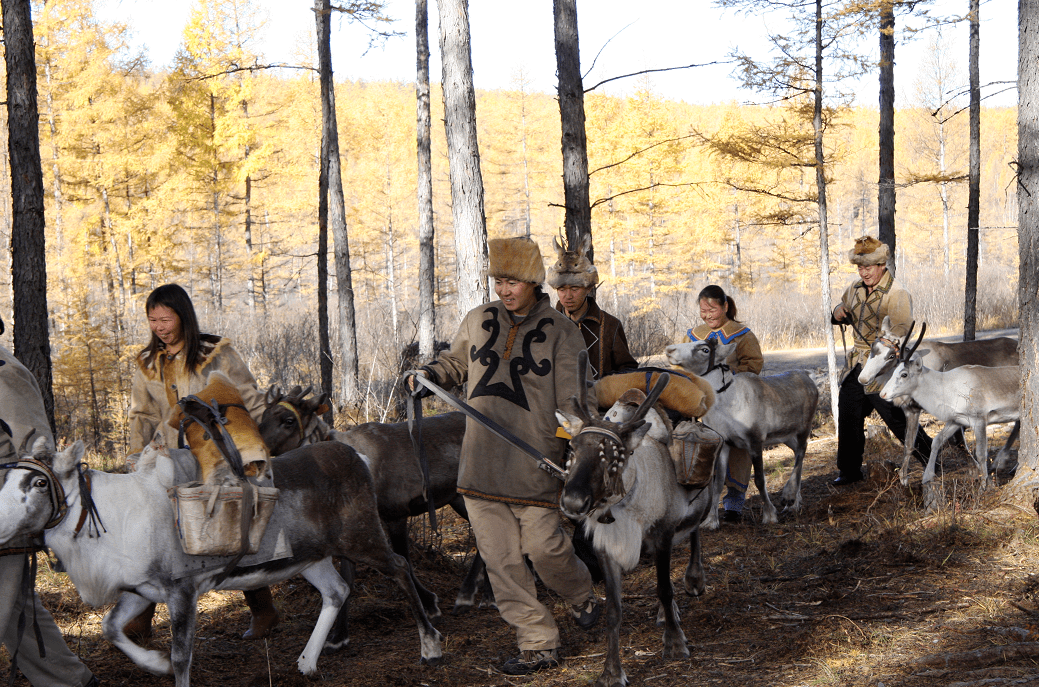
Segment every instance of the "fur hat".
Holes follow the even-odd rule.
[[[886,265],[890,254],[889,247],[875,238],[870,236],[864,236],[855,240],[855,246],[849,253],[849,259],[852,264],[860,266],[877,265]]]
[[[493,239],[488,241],[488,258],[489,266],[486,275],[492,278],[512,279],[541,285],[545,279],[545,269],[539,248],[533,240],[524,237]]]
[[[548,268],[548,285],[554,289],[558,289],[565,286],[575,286],[587,288],[593,288],[598,284],[599,280],[597,269],[588,258],[587,254],[591,246],[591,236],[585,234],[577,251],[566,251],[556,237],[553,241],[557,256],[557,261]]]

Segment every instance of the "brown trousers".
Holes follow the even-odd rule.
[[[749,452],[733,446],[729,451],[727,473],[725,477],[725,485],[741,492],[746,493],[752,474],[752,464]]]
[[[516,631],[519,650],[545,650],[559,648],[560,642],[559,631],[550,609],[538,601],[534,577],[524,561],[524,555],[528,556],[544,584],[571,605],[582,604],[592,593],[592,581],[587,567],[575,554],[570,540],[560,526],[559,511],[542,507],[525,506],[465,497],[465,503],[478,548],[484,560],[500,614]]]

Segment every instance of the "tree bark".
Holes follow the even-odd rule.
[[[591,223],[583,83],[581,74],[576,0],[554,0],[554,27],[558,82],[558,95],[561,123],[561,146],[562,150],[565,216],[565,231],[568,250],[577,250],[584,236],[591,236]],[[589,250],[588,256],[594,263],[594,248]]]
[[[969,107],[969,157],[967,232],[964,324],[963,341],[975,340],[979,242],[980,186],[980,85],[979,58],[979,0],[970,0],[969,75],[970,102]]]
[[[11,163],[11,189],[13,212],[11,239],[14,335],[14,354],[36,378],[39,384],[52,433],[55,429],[52,369],[49,343],[43,179],[39,145],[39,122],[33,28],[29,0],[0,0],[3,18],[3,32],[7,78],[8,146]]]
[[[1032,506],[1039,491],[1039,392],[1039,75],[1034,67],[1039,57],[1039,4],[1031,0],[1018,0],[1019,46],[1018,89],[1018,175],[1019,307],[1021,386],[1021,428],[1019,440],[1019,465],[1014,478],[1008,486],[1007,495],[1023,505]]]
[[[317,260],[317,285],[318,317],[321,381],[322,390],[332,396],[334,391],[333,372],[333,361],[330,348],[328,305],[328,180],[329,174],[326,153],[327,145],[325,139],[327,132],[323,125],[322,130],[321,156],[319,171],[318,239]],[[330,53],[330,10],[328,0],[315,0],[315,14],[319,57],[323,51]],[[325,97],[324,74],[322,71],[320,79],[323,114]],[[324,420],[331,426],[334,414],[330,408],[324,415]]]
[[[342,387],[340,393],[341,402],[354,404],[358,396],[358,365],[355,316],[347,225],[345,218],[345,204],[342,183],[330,45],[330,0],[317,0],[316,10],[318,37],[318,54],[322,111],[322,144],[321,163],[325,180],[322,199],[326,204],[326,230],[330,223],[334,240],[340,339]],[[322,366],[324,375],[325,355],[323,354]],[[326,363],[331,367],[330,357]]]
[[[894,162],[894,110],[895,92],[894,83],[895,31],[894,0],[880,0],[880,51],[879,138],[878,239],[889,246],[890,252],[889,268],[894,274],[896,261],[896,243],[895,220],[896,204]]]
[[[431,132],[431,115],[427,0],[416,0],[416,43],[417,65],[416,93],[417,109],[417,197],[419,220],[419,313],[418,336],[420,360],[427,361],[433,358],[436,323],[434,295],[435,278],[434,257],[434,221],[432,191]]]
[[[447,140],[458,281],[457,306],[460,319],[470,310],[487,301],[489,293],[483,272],[487,256],[487,238],[483,186],[477,137],[475,93],[473,81],[468,13],[468,0],[438,0],[440,20],[440,44],[442,59],[442,85],[445,110],[445,126]]]
[[[815,65],[815,80],[813,122],[816,177],[818,200],[820,260],[820,291],[823,321],[828,323],[832,312],[828,238],[828,228],[827,187],[825,173],[825,154],[823,144],[822,112],[823,108],[823,11],[822,0],[816,0]],[[832,327],[826,326],[828,376],[831,396],[831,406],[835,432],[838,425],[838,403],[839,375],[837,366],[834,334]]]

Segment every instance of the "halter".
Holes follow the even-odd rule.
[[[716,363],[715,359],[717,342],[717,338],[704,340],[708,346],[709,350],[708,366],[703,375],[708,374],[715,369],[720,369],[722,373],[721,378],[722,386],[714,391],[717,393],[721,393],[730,387],[734,380],[734,376],[731,372],[731,367],[723,361]],[[730,380],[725,383],[725,373],[730,372]]]
[[[68,507],[64,490],[59,480],[51,468],[44,463],[33,458],[26,458],[13,462],[0,464],[0,470],[9,469],[25,469],[42,474],[48,479],[49,487],[49,495],[52,508],[52,516],[44,526],[44,529],[50,529],[59,524],[67,514]]]
[[[233,439],[224,426],[230,421],[224,413],[225,408],[236,407],[248,412],[244,405],[236,403],[226,404],[219,404],[214,398],[211,404],[207,404],[195,395],[190,395],[177,400],[183,413],[179,428],[178,439],[178,448],[189,448],[185,442],[185,433],[186,427],[191,421],[199,424],[216,445],[219,451],[227,461],[236,477],[242,480],[246,480],[242,457]],[[205,417],[190,412],[187,407],[190,401],[197,402],[211,413],[213,425],[210,425]],[[212,428],[219,429],[219,434],[213,432]]]
[[[598,519],[599,523],[608,524],[614,521],[610,508],[622,505],[630,499],[637,485],[637,474],[634,482],[629,489],[625,490],[622,478],[622,467],[626,464],[628,457],[627,447],[619,434],[605,427],[587,426],[576,435],[589,434],[596,434],[606,438],[612,443],[609,456],[606,448],[601,440],[599,453],[604,464],[603,478],[604,494],[592,507],[590,512],[607,508]]]
[[[306,441],[306,435],[302,418],[297,408],[291,403],[287,401],[281,401],[277,403],[277,406],[286,408],[294,415],[298,425],[301,445]]]

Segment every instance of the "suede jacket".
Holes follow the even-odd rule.
[[[848,286],[841,297],[841,303],[851,319],[853,338],[853,348],[847,355],[847,371],[863,363],[868,359],[872,345],[879,333],[881,325],[885,316],[890,317],[894,335],[903,337],[907,334],[913,320],[912,311],[912,300],[910,294],[895,281],[889,271],[885,271],[876,287],[870,293],[861,279],[857,279]],[[848,324],[847,320],[840,322],[831,315],[831,324]],[[875,390],[866,390],[871,393],[879,391],[879,387]]]
[[[229,339],[203,334],[203,360],[195,370],[187,370],[183,361],[183,351],[170,357],[161,352],[151,361],[147,361],[143,352],[137,356],[137,365],[132,382],[129,415],[129,453],[137,453],[154,438],[157,431],[163,432],[167,447],[176,448],[179,431],[168,424],[178,400],[185,396],[196,394],[206,386],[209,373],[218,370],[224,372],[235,384],[251,417],[259,423],[265,408],[264,397],[247,365],[231,345]]]
[[[577,394],[577,359],[586,344],[577,327],[564,315],[555,310],[547,296],[542,296],[524,317],[515,321],[500,300],[476,307],[465,316],[449,350],[442,352],[436,361],[423,368],[438,385],[446,387],[467,382],[467,403],[523,440],[553,461],[560,464],[567,442],[557,436],[556,409],[569,407],[568,399]],[[469,417],[462,445],[457,490],[466,497],[556,509],[561,482],[537,467],[536,461]]]

